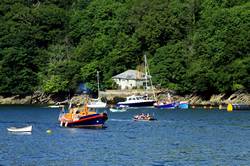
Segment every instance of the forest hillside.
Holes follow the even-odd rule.
[[[0,0],[0,95],[4,96],[23,95],[29,95],[37,91],[49,94],[61,94],[74,93],[79,83],[84,82],[91,90],[96,91],[96,71],[100,71],[101,90],[115,88],[111,77],[129,69],[139,69],[143,64],[143,54],[147,55],[154,86],[174,90],[180,94],[194,94],[206,96],[223,93],[230,94],[240,90],[249,91],[250,87],[250,4],[249,0],[127,0],[27,0]]]

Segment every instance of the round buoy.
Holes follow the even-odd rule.
[[[52,132],[49,128],[46,132],[49,134],[53,133]]]
[[[228,112],[232,112],[233,110],[233,105],[232,104],[228,104],[227,109]]]

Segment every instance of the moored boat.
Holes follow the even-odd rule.
[[[32,132],[32,125],[28,126],[19,128],[15,127],[11,127],[7,128],[8,131],[13,132]]]
[[[116,107],[108,109],[111,111],[109,112],[123,112],[127,111],[127,108],[125,107]]]
[[[182,101],[178,104],[178,108],[183,109],[188,109],[189,107],[189,103],[186,101]]]
[[[47,107],[52,108],[59,108],[61,106],[59,105],[50,105]]]
[[[174,102],[170,103],[156,103],[153,105],[157,108],[169,109],[173,109],[178,107],[178,102]]]
[[[127,100],[123,102],[118,102],[117,105],[119,107],[142,107],[153,106],[153,105],[155,102],[155,100],[147,99],[143,96],[139,96],[131,95],[133,96],[129,96],[125,99]]]
[[[99,76],[99,71],[97,71],[97,84],[98,88],[97,86],[98,90],[98,98],[96,99],[90,99],[87,106],[89,108],[106,108],[107,104],[108,103],[106,103],[102,101],[101,102],[101,98],[99,94],[100,93],[100,89]]]
[[[89,108],[106,108],[107,104],[103,102],[102,102],[100,98],[96,99],[90,99],[90,101],[87,106]]]
[[[94,111],[89,111],[89,109],[86,104],[84,106],[80,106],[74,107],[69,108],[69,112],[68,113],[64,113],[64,108],[63,111],[59,116],[58,120],[60,121],[60,126],[75,128],[103,128],[104,126],[105,121],[109,118],[108,117],[106,113],[98,113]]]
[[[164,101],[164,99],[160,101],[158,101],[153,105],[157,108],[170,109],[174,109],[178,107],[179,103],[180,102],[173,101],[171,98],[170,94],[168,93],[166,98]]]

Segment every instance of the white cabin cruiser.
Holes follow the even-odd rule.
[[[142,107],[153,106],[153,105],[155,102],[155,100],[148,99],[143,96],[139,96],[133,95],[132,96],[128,96],[126,99],[126,101],[122,102],[118,102],[117,105],[119,107],[123,106],[134,107]]]
[[[102,102],[100,98],[96,99],[91,99],[89,103],[88,105],[87,103],[87,107],[90,108],[104,108],[108,105],[106,103]]]

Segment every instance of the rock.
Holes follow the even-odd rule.
[[[20,97],[19,95],[15,95],[17,96],[5,97],[1,96],[0,99],[0,104],[30,104],[31,102],[31,96]]]
[[[176,95],[175,92],[169,91],[161,91],[163,92],[156,91],[158,95],[158,99],[164,99],[167,97],[167,93],[170,93],[171,97],[174,101],[188,101],[190,105],[201,105],[212,106],[217,105],[217,106],[221,104],[225,105],[229,103],[238,104],[243,104],[250,105],[250,96],[248,92],[240,91],[238,91],[233,94],[232,94],[227,98],[225,94],[222,94],[212,95],[209,100],[204,100],[202,96],[200,96],[193,94],[186,95],[184,96]],[[66,100],[65,101],[65,96],[57,96],[50,94],[46,94],[42,92],[38,91],[37,91],[32,94],[34,95],[21,96],[17,95],[8,97],[0,96],[0,104],[57,104],[55,103],[62,104],[66,104],[70,101]],[[143,91],[137,91],[139,90],[131,91],[121,91],[114,90],[110,91],[102,92],[102,97],[106,98],[108,101],[108,103],[116,104],[117,102],[122,100],[125,97],[132,94],[136,94],[143,95]],[[79,102],[83,102],[83,96],[74,96],[73,102],[74,101]]]
[[[250,94],[246,92],[238,92],[240,91],[236,92],[229,96],[229,98],[225,100],[225,103],[229,103],[240,104],[245,104],[250,105]]]

